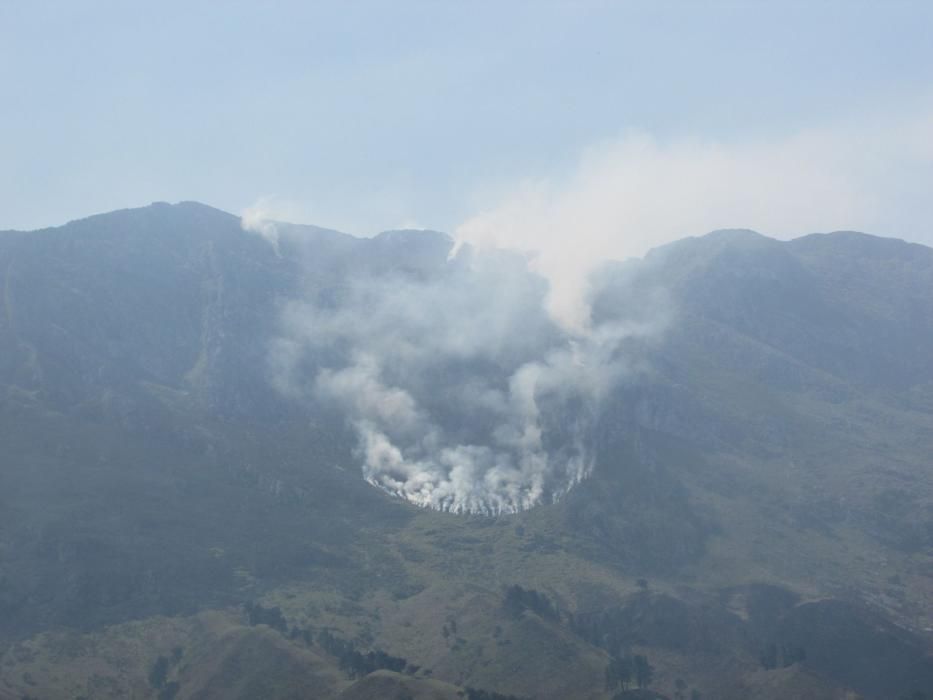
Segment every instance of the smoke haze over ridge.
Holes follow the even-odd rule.
[[[364,476],[371,483],[420,505],[460,512],[510,512],[558,498],[591,471],[593,455],[586,437],[604,393],[627,372],[624,340],[657,332],[668,316],[660,309],[654,323],[642,326],[593,319],[596,271],[606,261],[641,256],[652,247],[688,234],[730,227],[753,228],[782,238],[819,230],[871,227],[912,196],[877,179],[879,161],[891,172],[920,171],[930,168],[930,120],[921,117],[879,121],[879,129],[860,123],[803,131],[781,139],[726,143],[691,141],[661,142],[639,131],[588,149],[564,178],[527,180],[502,191],[499,198],[457,227],[445,261],[428,270],[397,270],[349,279],[337,304],[309,298],[289,303],[282,314],[282,335],[274,352],[275,379],[284,392],[304,384],[303,395],[340,406],[356,430]],[[270,218],[290,206],[267,198],[243,213],[243,226],[264,236],[278,250],[280,233]],[[309,370],[302,358],[310,353],[332,359]]]
[[[648,132],[629,129],[618,138],[595,143],[581,153],[574,166],[557,176],[538,176],[507,183],[488,193],[474,213],[455,229],[456,241],[480,247],[536,250],[533,268],[550,282],[547,309],[559,324],[574,332],[584,332],[590,322],[589,275],[601,262],[642,256],[651,249],[689,235],[727,228],[751,229],[782,240],[819,231],[853,230],[900,235],[923,242],[933,240],[933,212],[927,192],[933,176],[933,108],[927,102],[903,114],[880,114],[791,132],[781,137],[716,140],[694,138],[660,139]]]

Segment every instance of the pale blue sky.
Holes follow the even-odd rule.
[[[579,155],[638,129],[661,145],[686,141],[737,144],[773,143],[815,129],[851,128],[856,136],[905,119],[924,122],[933,98],[933,1],[913,2],[408,2],[57,2],[0,0],[0,228],[37,228],[105,210],[192,198],[236,213],[269,195],[304,220],[362,233],[408,224],[452,230],[525,178],[559,178],[579,167]],[[866,222],[906,237],[933,241],[925,200],[933,181],[933,154],[892,168],[882,157],[865,166],[895,173],[914,198],[881,200]]]

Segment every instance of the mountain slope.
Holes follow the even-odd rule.
[[[339,410],[284,395],[276,387],[269,358],[284,304],[311,296],[339,308],[350,278],[384,275],[424,278],[444,269],[451,243],[442,233],[398,231],[363,240],[315,227],[280,226],[277,245],[241,229],[238,218],[193,202],[104,214],[45,231],[0,233],[0,641],[9,644],[0,664],[0,693],[100,695],[104,678],[158,696],[146,677],[161,651],[128,665],[92,652],[96,666],[77,662],[105,638],[159,639],[170,626],[196,625],[197,615],[224,615],[236,645],[204,640],[196,676],[178,673],[180,697],[228,697],[274,673],[297,679],[274,698],[300,688],[305,666],[327,686],[321,697],[384,692],[448,693],[442,682],[531,697],[609,697],[604,672],[612,656],[646,655],[655,669],[651,688],[673,697],[680,678],[707,697],[843,697],[846,689],[882,699],[932,687],[929,628],[933,626],[933,478],[933,249],[854,233],[815,235],[783,243],[747,231],[723,231],[670,244],[637,261],[603,267],[593,310],[597,318],[666,318],[663,331],[625,346],[637,369],[612,390],[593,429],[594,473],[560,501],[507,517],[456,516],[419,510],[363,483],[353,434]],[[399,679],[388,670],[355,686],[321,634],[326,629],[364,653],[380,649],[420,668]],[[237,606],[257,602],[282,611],[286,626],[278,632],[250,626]],[[65,628],[80,630],[82,643],[63,648],[58,633]]]

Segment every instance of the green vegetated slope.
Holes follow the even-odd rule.
[[[313,294],[339,304],[347,276],[373,273],[425,274],[444,265],[451,241],[442,234],[398,232],[364,240],[313,227],[290,227],[274,247],[227,214],[192,202],[105,214],[44,231],[0,235],[0,697],[357,698],[537,697],[890,698],[932,692],[933,562],[933,249],[854,233],[816,235],[782,243],[745,231],[725,231],[664,246],[640,261],[603,266],[595,318],[663,318],[662,330],[628,346],[634,368],[605,403],[592,435],[596,471],[558,503],[499,518],[425,512],[379,492],[361,480],[352,436],[338,411],[281,396],[270,379],[269,348],[285,301]]]

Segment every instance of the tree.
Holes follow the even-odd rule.
[[[760,655],[760,662],[763,668],[770,670],[777,667],[778,659],[778,650],[777,645],[772,641]]]
[[[352,642],[337,637],[325,629],[320,632],[317,640],[322,649],[336,658],[340,667],[352,678],[360,678],[379,669],[385,669],[401,673],[408,665],[407,659],[392,656],[381,650],[377,649],[364,653],[359,651]]]
[[[639,688],[644,688],[651,684],[653,679],[654,669],[648,661],[646,656],[642,655],[635,655],[632,662],[636,683]]]
[[[169,669],[169,660],[164,656],[159,656],[149,673],[148,679],[151,686],[156,689],[160,689],[165,685]]]
[[[244,607],[247,614],[249,623],[252,626],[264,624],[269,626],[283,634],[287,634],[287,622],[280,608],[276,607],[267,608],[258,603],[247,602]]]
[[[631,681],[632,675],[632,662],[631,658],[627,656],[612,658],[606,669],[606,691],[614,691],[617,687],[624,691],[626,690],[626,685]]]
[[[543,618],[555,620],[559,620],[559,613],[548,597],[544,594],[532,589],[526,589],[518,585],[514,585],[506,587],[503,605],[506,611],[513,617],[520,617],[525,610],[531,610]]]

